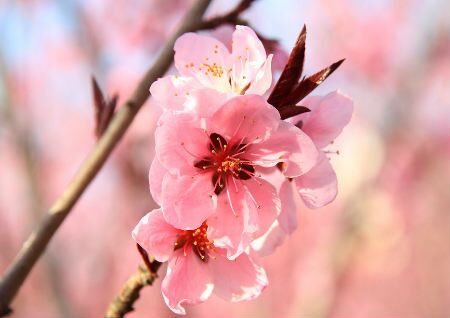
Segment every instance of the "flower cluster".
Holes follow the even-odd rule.
[[[162,292],[167,305],[176,313],[185,314],[184,304],[195,304],[205,300],[213,293],[229,301],[249,300],[258,296],[268,283],[265,272],[255,259],[258,255],[269,254],[281,243],[280,239],[296,229],[296,215],[295,196],[300,196],[308,207],[315,208],[329,203],[335,198],[337,191],[336,176],[329,162],[325,148],[335,139],[351,118],[352,102],[342,94],[333,92],[325,96],[304,97],[305,88],[320,84],[334,69],[320,72],[299,82],[301,69],[292,76],[293,65],[298,62],[299,46],[304,45],[304,30],[296,47],[269,98],[264,96],[272,86],[271,55],[267,55],[264,47],[252,29],[238,25],[232,36],[231,53],[226,45],[211,37],[192,33],[184,34],[175,43],[175,65],[180,75],[161,78],[150,87],[151,95],[164,109],[155,134],[156,155],[151,166],[149,175],[151,195],[161,207],[145,215],[133,231],[133,239],[159,262],[168,261],[168,270],[162,284]]]

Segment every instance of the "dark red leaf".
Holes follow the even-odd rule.
[[[304,62],[305,56],[306,34],[306,26],[304,26],[299,35],[296,42],[294,47],[291,52],[287,63],[281,75],[268,99],[268,102],[277,108],[282,105],[282,100],[288,96],[290,92],[294,89],[298,82],[303,71]]]
[[[295,105],[296,104],[309,94],[317,87],[326,79],[342,64],[345,59],[343,59],[334,63],[328,67],[302,80],[290,95],[284,100],[284,104],[291,104]]]
[[[280,113],[281,119],[286,119],[303,113],[310,112],[310,109],[306,107],[302,106],[290,105],[291,106],[286,106],[282,107],[279,111]]]

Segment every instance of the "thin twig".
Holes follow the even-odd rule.
[[[162,50],[153,66],[148,71],[138,85],[130,99],[122,106],[120,111],[115,115],[107,129],[65,190],[53,205],[23,245],[18,254],[4,274],[0,282],[0,317],[11,312],[10,304],[33,267],[44,251],[48,243],[92,180],[97,174],[133,120],[139,110],[149,96],[149,87],[158,77],[162,77],[173,61],[173,46],[177,38],[185,32],[197,30],[203,15],[212,0],[198,0],[187,14],[178,30],[168,41]]]
[[[162,263],[153,261],[154,266],[151,266],[152,270],[151,272],[146,266],[139,266],[138,270],[126,281],[118,295],[109,305],[105,314],[105,318],[122,318],[128,313],[134,310],[133,306],[137,299],[139,298],[141,289],[148,285],[152,285],[154,281],[157,277],[157,272]]]
[[[248,23],[247,21],[243,20],[240,16],[244,11],[248,10],[255,0],[241,0],[235,7],[226,14],[217,16],[202,22],[198,29],[211,29],[215,28],[224,24],[241,25],[247,25]]]

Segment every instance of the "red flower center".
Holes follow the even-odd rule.
[[[196,162],[194,166],[205,171],[213,171],[212,183],[214,187],[214,191],[218,196],[226,186],[228,176],[238,179],[247,180],[254,176],[255,170],[250,161],[245,159],[242,157],[248,147],[246,143],[237,143],[229,145],[224,137],[216,133],[211,133],[210,138],[209,150],[212,154]]]
[[[195,254],[199,257],[201,261],[206,262],[209,260],[209,253],[213,251],[214,247],[213,242],[209,241],[207,237],[207,233],[208,225],[204,221],[201,226],[194,230],[185,230],[178,238],[175,244],[174,250],[177,250],[183,247],[185,255],[187,248],[192,247]]]

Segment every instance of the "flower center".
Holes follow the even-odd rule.
[[[183,247],[185,256],[187,248],[192,247],[194,253],[198,256],[201,261],[206,262],[209,260],[209,253],[213,251],[214,247],[213,242],[209,241],[207,237],[207,233],[208,225],[204,221],[201,226],[194,230],[185,230],[178,238],[175,244],[174,251]]]
[[[230,176],[237,179],[247,180],[254,176],[255,170],[250,161],[245,159],[242,157],[247,148],[247,144],[243,143],[237,143],[229,145],[225,138],[219,134],[213,132],[210,136],[209,152],[212,154],[194,163],[194,166],[205,171],[213,171],[212,182],[214,188],[214,192],[218,195],[225,189],[227,182],[227,178]]]

